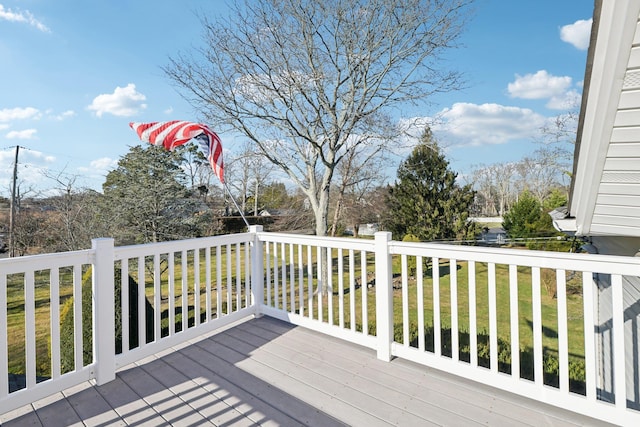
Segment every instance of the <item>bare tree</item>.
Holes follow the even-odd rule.
[[[549,123],[541,129],[541,138],[538,142],[540,146],[534,153],[533,158],[538,161],[540,166],[547,169],[544,174],[551,175],[555,175],[555,183],[559,186],[564,187],[568,193],[568,184],[570,179],[574,153],[579,111],[572,109],[553,118]]]
[[[55,172],[43,172],[45,177],[54,181],[59,192],[59,196],[49,199],[55,206],[55,210],[59,217],[58,224],[53,229],[58,238],[56,240],[62,250],[76,250],[81,248],[80,246],[76,219],[80,214],[84,206],[78,204],[76,195],[75,182],[77,179],[77,175],[70,175],[63,172],[53,173]]]
[[[215,126],[239,131],[258,146],[264,155],[287,174],[306,196],[314,213],[316,234],[325,235],[327,231],[330,187],[339,163],[362,143],[370,143],[374,134],[380,144],[384,144],[398,132],[387,112],[401,105],[428,99],[431,94],[459,89],[462,83],[459,72],[442,69],[441,55],[454,46],[464,26],[468,5],[474,0],[327,0],[322,2],[307,0],[266,0],[255,2],[246,0],[235,6],[229,16],[215,20],[203,19],[206,46],[191,53],[171,58],[165,72],[184,92],[184,96]]]
[[[239,197],[241,210],[245,213],[248,209],[246,205],[250,195],[253,195],[253,213],[257,216],[259,197],[261,189],[268,177],[273,171],[274,167],[256,147],[249,142],[245,142],[242,147],[238,155],[231,158],[227,163],[225,173],[227,177],[228,185],[235,190]]]
[[[14,181],[9,193],[11,194],[10,207],[9,240],[8,250],[11,257],[18,255],[24,255],[29,248],[25,242],[29,240],[32,230],[30,218],[20,219],[20,216],[23,215],[22,208],[22,201],[29,198],[37,194],[32,186],[28,186],[14,175]]]
[[[67,173],[63,171],[58,172],[46,171],[42,174],[54,182],[56,194],[42,200],[48,213],[45,220],[46,230],[48,237],[45,249],[53,252],[85,249],[90,247],[92,238],[109,235],[109,226],[100,213],[100,194],[92,190],[80,188],[76,185],[78,175]]]
[[[472,184],[475,191],[476,191],[477,207],[481,215],[492,216],[497,213],[496,205],[495,180],[491,170],[493,165],[488,166],[484,165],[479,165],[474,167],[471,173],[466,179],[467,183]]]
[[[497,198],[497,210],[499,215],[502,217],[509,208],[511,204],[516,198],[515,189],[513,183],[513,179],[516,173],[516,169],[517,167],[515,163],[501,163],[490,166],[491,173],[494,178],[495,191]]]
[[[558,178],[561,174],[562,167],[559,163],[557,158],[550,153],[544,150],[537,150],[533,156],[527,156],[517,163],[516,169],[519,177],[518,194],[524,191],[528,191],[535,196],[539,203],[542,204],[547,196],[550,194],[552,189],[559,186]]]
[[[336,170],[338,178],[337,195],[335,202],[333,220],[329,231],[331,236],[335,236],[339,222],[344,214],[353,224],[355,237],[357,237],[359,220],[365,216],[361,214],[362,209],[366,209],[366,203],[365,194],[374,188],[381,185],[385,177],[381,172],[384,168],[385,157],[381,155],[382,150],[380,145],[373,144],[371,148],[365,145],[353,150],[349,150]]]
[[[571,163],[573,156],[573,151],[575,144],[576,135],[579,111],[575,110],[571,110],[555,117],[546,125],[541,129],[542,137],[541,143],[545,145],[553,145],[560,146],[563,152],[562,161]]]

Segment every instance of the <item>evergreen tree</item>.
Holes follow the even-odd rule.
[[[541,205],[536,196],[527,191],[520,194],[517,201],[503,217],[503,226],[510,238],[518,238],[547,237],[557,235],[565,235],[556,230],[553,226],[552,220],[548,213],[555,208],[566,205],[567,199],[565,194],[557,189],[553,189]]]
[[[392,231],[395,239],[402,239],[406,234],[410,234],[422,241],[428,241],[440,239],[460,239],[472,237],[475,231],[474,223],[468,221],[469,212],[473,202],[475,194],[470,185],[460,186],[455,183],[457,174],[449,169],[449,164],[428,128],[423,134],[420,143],[398,169],[396,185],[390,187],[387,202],[389,215],[385,222],[386,228]]]
[[[118,167],[107,175],[103,188],[105,205],[104,210],[113,228],[113,234],[119,244],[143,243],[170,240],[192,236],[197,233],[193,229],[193,217],[196,210],[196,199],[190,198],[186,185],[186,177],[182,168],[182,150],[167,151],[160,147],[151,146],[144,148],[135,145],[129,152],[119,160]]]
[[[542,208],[537,198],[530,193],[526,191],[519,195],[518,201],[503,215],[503,227],[507,233],[511,238],[519,238],[536,237],[538,233],[537,229],[542,217]]]

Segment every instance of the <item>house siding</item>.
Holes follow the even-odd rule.
[[[590,230],[592,234],[609,235],[622,234],[632,236],[640,236],[640,168],[640,99],[640,23],[636,23],[636,29],[619,100],[613,128],[610,137],[603,170],[597,192],[597,197],[592,215]]]
[[[633,373],[626,379],[627,406],[640,410],[640,277],[624,276],[623,281],[623,292],[625,351],[625,361],[627,372]],[[603,400],[614,401],[613,389],[613,379],[615,367],[613,363],[612,344],[612,294],[610,276],[595,276],[597,287],[596,315],[598,320],[596,334],[596,343],[600,351],[600,357],[597,362],[597,370],[599,375],[598,394]],[[640,239],[627,237],[594,237],[591,242],[597,247],[600,254],[613,255],[633,256],[640,251]]]
[[[625,350],[626,354],[625,361],[627,371],[633,374],[626,379],[627,406],[636,410],[640,409],[640,363],[639,359],[640,315],[640,280],[636,277],[624,277],[623,282],[623,287],[625,314]],[[598,285],[598,301],[597,308],[598,324],[596,341],[600,352],[597,369],[599,376],[598,393],[600,398],[606,401],[615,402],[613,378],[615,367],[613,362],[612,345],[612,292],[609,278],[601,277],[597,279]]]
[[[632,256],[640,253],[640,19],[640,0],[616,1],[596,0],[579,125],[577,136],[569,211],[575,222],[575,235],[587,237],[598,254]],[[599,354],[596,366],[599,377],[598,387],[601,398],[614,401],[615,357],[612,344],[613,310],[611,278],[606,275],[596,275],[597,295],[594,310],[598,323],[595,333]],[[623,277],[624,342],[625,364],[630,373],[625,379],[628,406],[640,409],[640,277]]]

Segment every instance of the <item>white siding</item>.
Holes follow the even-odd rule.
[[[640,279],[636,277],[623,277],[625,344],[626,353],[625,362],[627,371],[632,373],[626,384],[627,402],[628,407],[640,410],[640,385],[637,379],[640,374],[639,346],[640,326]],[[601,350],[601,357],[598,361],[599,382],[598,389],[600,397],[604,400],[613,401],[613,378],[615,369],[611,347],[612,302],[611,297],[611,289],[608,277],[603,277],[599,280],[598,301],[598,345]]]
[[[623,235],[640,236],[640,74],[640,27],[636,24],[636,32],[629,60],[616,115],[610,139],[592,218],[590,229],[592,233],[603,234],[614,234],[625,233]]]
[[[631,90],[625,91],[621,94],[619,105],[618,105],[620,109],[632,108],[636,108],[640,103],[640,90]]]
[[[584,228],[578,232],[592,236],[591,243],[598,248],[600,254],[632,255],[640,250],[640,162],[640,22],[633,18],[638,16],[638,2],[611,2],[603,1],[599,32],[592,69],[594,73],[590,82],[588,106],[583,113],[589,122],[584,126],[591,131],[581,141],[581,173],[574,177],[579,197],[574,197],[577,221]],[[640,408],[640,277],[624,277],[622,283],[623,295],[625,350],[625,362],[631,373],[626,379],[627,404],[634,408]],[[597,364],[600,382],[599,391],[601,397],[611,399],[614,388],[615,368],[611,338],[613,308],[610,276],[600,275],[595,279],[598,285],[597,302],[599,359]],[[624,77],[621,88],[617,84],[624,73]],[[612,123],[610,114],[616,112]],[[629,37],[634,30],[633,41]]]
[[[594,216],[600,215],[603,216],[612,216],[635,217],[640,218],[640,207],[636,206],[615,206],[598,204],[596,207],[594,214]]]
[[[599,197],[604,196],[611,196],[615,198],[615,196],[625,195],[630,196],[640,196],[640,183],[636,184],[626,183],[604,183],[600,185]],[[619,199],[616,204],[620,205],[623,201],[623,199]]]
[[[631,54],[629,60],[629,68],[636,68],[640,67],[640,50],[638,50],[636,46],[631,50]],[[637,36],[637,29],[636,31],[636,38]]]
[[[598,199],[598,204],[603,206],[606,205],[614,205],[616,202],[619,205],[630,207],[640,207],[640,196],[629,196],[617,195],[613,196],[609,195],[601,195]]]

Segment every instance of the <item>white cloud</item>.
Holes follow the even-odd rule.
[[[452,107],[442,110],[438,115],[438,119],[432,126],[432,130],[439,140],[450,146],[500,144],[515,140],[530,139],[535,137],[545,122],[545,117],[529,109],[493,104],[486,104],[456,103]]]
[[[108,157],[105,157],[91,161],[89,167],[79,167],[78,170],[83,173],[100,173],[109,171],[117,167],[118,159],[112,159]]]
[[[33,16],[28,10],[24,11],[15,11],[15,12],[10,9],[5,9],[1,3],[0,5],[0,20],[4,20],[12,22],[26,23],[34,27],[43,32],[49,33],[50,29],[40,21]]]
[[[15,156],[15,152],[12,148],[12,150],[4,150],[0,151],[0,164],[6,165],[9,164],[13,164],[13,163]]]
[[[589,46],[592,23],[592,19],[587,20],[579,20],[571,24],[561,27],[560,32],[560,37],[562,41],[569,43],[580,50],[587,50]]]
[[[112,169],[117,166],[118,161],[117,159],[113,159],[106,157],[104,157],[90,162],[90,166],[94,169],[104,170],[108,170]]]
[[[45,163],[50,164],[56,161],[55,156],[49,155],[36,150],[28,149],[21,149],[19,153],[19,157],[20,159],[19,164],[27,164],[32,165],[32,163],[44,164]],[[15,157],[15,151],[13,149],[9,150],[0,151],[0,164],[13,164]]]
[[[572,81],[571,77],[566,76],[560,77],[551,75],[545,70],[541,70],[533,74],[528,74],[524,76],[516,75],[515,81],[508,84],[508,91],[511,97],[527,99],[542,99],[562,96],[568,90],[571,85]]]
[[[20,155],[23,162],[28,163],[28,162],[45,163],[50,164],[56,161],[55,156],[49,155],[35,150],[29,149],[19,151]]]
[[[100,117],[106,113],[121,117],[125,117],[132,116],[148,106],[144,103],[146,96],[136,91],[135,84],[130,83],[126,87],[122,88],[118,86],[112,94],[101,94],[96,97],[87,109],[95,111],[97,116]]]
[[[6,138],[9,139],[23,139],[21,140],[33,139],[38,130],[34,129],[24,129],[26,130],[16,131],[11,131],[7,133]]]
[[[25,108],[18,108],[4,109],[0,110],[0,122],[8,122],[13,120],[32,119],[38,119],[42,116],[38,109],[31,107],[27,107]]]
[[[167,115],[172,114],[174,110],[173,111],[173,107],[170,107],[168,108],[163,112]]]
[[[52,116],[53,119],[59,121],[66,120],[64,119],[70,118],[75,116],[77,114],[72,110],[68,110],[60,114]]]
[[[546,105],[547,108],[557,110],[573,110],[578,109],[581,101],[581,95],[578,91],[574,90],[570,90],[559,96],[551,97]]]
[[[56,161],[55,157],[35,150],[27,149],[21,149],[19,153],[18,172],[18,178],[20,185],[21,192],[30,195],[34,195],[41,187],[43,183],[43,173],[47,171],[48,167]],[[3,167],[0,170],[0,190],[9,189],[13,170],[13,164],[15,157],[15,150],[10,150],[0,151],[0,163]]]

